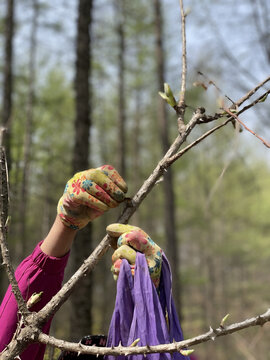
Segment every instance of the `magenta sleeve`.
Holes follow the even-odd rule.
[[[27,257],[18,267],[15,273],[19,287],[25,300],[28,300],[35,291],[37,293],[43,291],[43,293],[40,301],[31,308],[32,311],[38,311],[44,307],[54,295],[58,292],[61,287],[64,275],[64,271],[69,257],[69,253],[62,258],[58,258],[46,255],[40,248],[42,242],[37,245],[32,254]],[[14,296],[11,290],[11,286],[9,286],[1,305],[0,310],[0,353],[11,340],[17,326],[18,320],[18,307]],[[45,352],[45,346],[41,344],[32,344],[26,349],[20,357],[23,360],[29,359],[42,360]],[[43,331],[48,334],[50,327],[51,320],[44,326]]]

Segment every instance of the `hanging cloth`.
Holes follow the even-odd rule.
[[[151,280],[146,260],[143,254],[138,252],[136,256],[135,273],[134,277],[132,276],[129,263],[124,259],[121,266],[119,277],[117,283],[117,292],[114,312],[111,320],[107,343],[107,347],[122,345],[123,346],[128,346],[132,344],[134,340],[140,338],[138,346],[165,344],[183,340],[182,332],[172,296],[172,278],[169,263],[165,255],[163,253],[161,278],[159,288],[159,295]],[[106,360],[123,360],[127,358],[131,360],[190,360],[178,352],[171,354],[167,353],[142,355],[144,354],[124,356],[106,356]]]

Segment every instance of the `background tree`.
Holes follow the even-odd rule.
[[[175,199],[173,179],[173,173],[170,167],[164,176],[164,210],[166,245],[168,256],[171,262],[174,281],[173,289],[175,296],[178,311],[180,319],[182,320],[181,300],[180,293],[181,295],[180,275],[179,277],[180,270],[179,245],[176,234],[175,215]],[[165,79],[165,65],[163,39],[163,20],[161,3],[159,0],[155,0],[154,4],[156,35],[156,50],[158,89],[163,90]],[[169,138],[169,127],[168,116],[166,108],[166,104],[161,97],[158,101],[157,114],[159,122],[160,136],[163,154],[167,152],[170,143]]]
[[[13,80],[13,48],[14,26],[14,0],[6,0],[6,8],[5,31],[5,47],[4,72],[3,95],[2,106],[2,117],[1,121],[2,125],[7,129],[7,133],[5,136],[5,142],[7,156],[8,160],[8,165],[10,169],[11,164],[10,157],[10,138],[12,115],[12,102]]]
[[[115,1],[115,11],[117,22],[117,26],[116,31],[118,39],[118,103],[118,119],[119,123],[118,127],[119,131],[119,164],[118,168],[123,177],[126,178],[126,120],[126,109],[125,100],[126,96],[125,87],[125,52],[126,48],[125,39],[125,8],[126,6],[125,1],[121,0],[122,1]]]
[[[33,0],[32,3],[33,11],[31,23],[30,53],[29,66],[29,79],[27,101],[26,118],[23,149],[23,161],[22,180],[19,204],[20,220],[20,227],[19,231],[21,239],[19,255],[22,259],[26,254],[26,238],[27,234],[26,232],[28,203],[29,197],[28,191],[29,187],[30,169],[30,158],[32,150],[33,125],[34,117],[34,105],[36,94],[35,95],[36,77],[36,63],[37,41],[38,20],[39,10],[39,5],[37,0]]]
[[[4,38],[5,46],[4,57],[3,80],[2,103],[1,125],[6,128],[5,141],[4,145],[5,145],[8,162],[9,169],[11,165],[10,146],[11,127],[12,117],[12,107],[13,85],[13,48],[14,26],[14,0],[6,0],[6,15],[4,29]],[[0,271],[0,279],[1,289],[4,289],[5,283],[2,276],[4,272]],[[4,294],[4,291],[0,290],[0,294],[1,298]],[[3,139],[1,139],[2,144]],[[0,256],[0,260],[2,259]]]
[[[88,0],[80,0],[78,8],[77,38],[76,49],[76,64],[75,87],[75,104],[76,112],[74,132],[75,136],[73,155],[73,173],[89,168],[89,152],[90,140],[89,142],[91,124],[90,103],[91,92],[89,86],[91,71],[90,65],[91,63],[91,26],[93,2]],[[91,277],[87,277],[76,293],[71,299],[71,313],[72,337],[77,340],[84,335],[91,332],[91,323],[92,319],[91,314],[91,298],[92,290]],[[75,270],[84,258],[88,256],[92,249],[91,222],[83,231],[79,233],[73,247],[73,269]]]

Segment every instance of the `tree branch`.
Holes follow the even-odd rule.
[[[250,327],[261,326],[270,321],[270,308],[265,313],[228,326],[220,326],[215,329],[210,328],[208,332],[189,339],[178,342],[153,346],[131,347],[127,347],[119,346],[111,348],[97,347],[95,346],[91,347],[80,344],[63,341],[42,333],[39,334],[38,339],[41,343],[47,344],[61,349],[85,354],[100,355],[115,355],[113,356],[122,355],[126,356],[129,355],[141,354],[160,353],[169,353],[178,352],[182,349],[188,348],[191,346],[201,344],[210,340],[214,341],[218,337],[225,336]]]
[[[179,148],[186,140],[188,136],[199,120],[203,115],[199,108],[193,115],[186,128],[186,130],[183,135],[178,135],[177,137],[167,152],[155,168],[153,172],[145,182],[130,202],[127,203],[122,213],[117,221],[121,223],[127,223],[130,218],[135,212],[139,206],[155,185],[156,181],[162,176],[170,164],[167,161],[172,155],[176,153]],[[109,247],[111,239],[107,236],[105,236],[98,246],[84,262],[83,264],[71,278],[39,313],[39,321],[37,322],[44,324],[61,306],[67,299],[75,286],[86,274],[90,272]]]
[[[240,106],[248,99],[259,89],[266,83],[269,81],[270,81],[270,77],[268,77],[260,83],[254,88],[251,90],[234,104],[237,105],[238,107]]]
[[[232,113],[229,109],[225,108],[224,109],[225,111],[237,121],[248,131],[256,137],[268,148],[270,148],[270,143],[269,143],[261,137],[258,135],[252,130],[245,125],[236,114]]]
[[[270,90],[267,90],[266,92],[256,99],[251,103],[246,106],[239,111],[238,114],[239,115],[243,112],[249,109],[258,103],[263,102],[269,94],[270,92]]]
[[[1,145],[0,150],[0,217],[0,241],[1,251],[3,259],[3,264],[2,264],[5,268],[8,278],[9,282],[11,285],[13,293],[16,299],[18,305],[19,311],[23,317],[29,314],[29,311],[26,306],[25,302],[19,289],[18,284],[16,280],[13,267],[11,263],[9,252],[6,239],[7,239],[7,230],[9,217],[8,216],[9,190],[8,192],[8,182],[7,165],[5,151]]]
[[[185,105],[185,101],[186,81],[187,64],[186,53],[186,30],[185,19],[186,15],[184,11],[183,0],[180,0],[181,23],[181,28],[182,48],[182,66],[181,85],[180,96],[179,100],[178,107],[183,108]]]
[[[218,125],[208,131],[194,141],[190,144],[178,152],[167,160],[167,166],[169,166],[174,162],[181,157],[189,150],[216,131],[228,124],[228,123],[232,121],[231,117],[221,124]]]

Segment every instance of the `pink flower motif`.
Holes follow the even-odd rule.
[[[73,189],[73,193],[76,193],[74,194],[79,195],[80,191],[85,192],[85,191],[81,186],[81,181],[79,178],[78,180],[73,182],[72,185]]]
[[[114,170],[114,167],[110,165],[104,165],[100,167],[102,168],[100,169],[105,170],[106,169],[110,170]]]

